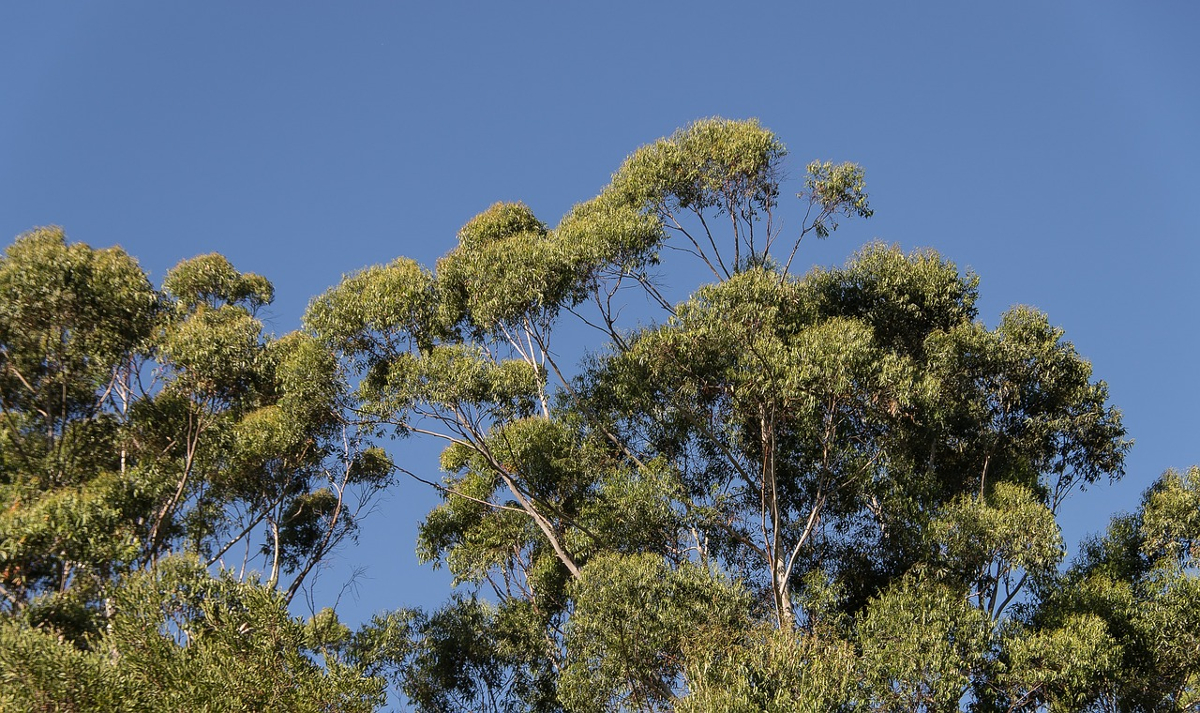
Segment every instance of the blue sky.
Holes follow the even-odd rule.
[[[1200,266],[1200,81],[1200,6],[1193,2],[663,3],[133,3],[10,3],[0,6],[0,236],[6,241],[37,225],[61,224],[72,240],[125,247],[158,281],[179,259],[214,251],[275,281],[278,297],[267,316],[277,334],[296,329],[307,301],[354,270],[405,254],[429,265],[454,244],[457,228],[496,200],[523,200],[551,225],[574,203],[595,195],[630,151],[702,116],[757,117],[787,144],[795,178],[811,158],[862,163],[876,216],[801,248],[799,267],[838,264],[869,239],[935,249],[981,276],[981,318],[991,326],[1011,304],[1030,304],[1047,312],[1106,380],[1134,438],[1126,481],[1077,496],[1064,519],[1068,543],[1105,526],[1110,513],[1135,507],[1138,495],[1163,469],[1200,463],[1200,381],[1195,370],[1200,339],[1194,274]],[[321,584],[333,596],[353,568],[368,567],[356,597],[344,596],[339,610],[353,622],[387,607],[436,604],[447,596],[445,576],[417,566],[413,554],[415,525],[435,500],[422,484],[403,480]],[[433,475],[430,451],[400,443],[397,460]]]

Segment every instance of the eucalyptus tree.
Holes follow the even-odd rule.
[[[619,302],[624,286],[635,285],[668,314],[674,309],[656,280],[661,251],[681,247],[723,279],[769,258],[781,239],[776,217],[783,145],[756,122],[702,121],[632,155],[601,195],[574,208],[552,231],[521,204],[497,204],[468,223],[459,233],[459,243],[429,271],[405,259],[353,275],[312,303],[305,324],[363,376],[359,393],[366,422],[393,425],[399,433],[431,435],[447,442],[443,465],[451,476],[441,485],[447,501],[422,526],[419,548],[425,557],[445,561],[460,582],[488,583],[500,602],[500,614],[538,623],[551,668],[560,669],[571,583],[581,579],[586,562],[603,551],[672,553],[677,565],[688,557],[678,543],[679,480],[670,459],[638,451],[591,413],[569,367],[555,359],[554,329],[568,312],[599,328],[620,348]],[[841,214],[869,215],[860,172],[855,166],[815,164],[802,192],[811,216],[786,248],[789,257],[806,233],[829,234]],[[728,220],[733,240],[719,247],[713,214]]]
[[[153,561],[166,543],[179,543],[202,555],[209,566],[223,561],[241,546],[242,572],[249,557],[259,555],[270,586],[280,585],[289,601],[330,550],[354,531],[356,517],[389,481],[391,465],[383,451],[369,446],[344,416],[346,386],[335,359],[312,338],[297,331],[277,338],[264,334],[254,312],[271,301],[274,291],[265,277],[237,272],[224,257],[213,254],[185,260],[167,274],[162,288],[169,304],[158,342],[159,388],[140,402],[138,414],[147,418],[133,422],[133,441],[143,448],[141,466],[167,479],[169,494],[152,521],[146,558]],[[176,429],[165,434],[158,428],[165,420]],[[261,534],[266,541],[255,549],[251,539]]]
[[[827,690],[851,707],[936,709],[963,698],[995,661],[990,652],[1013,603],[1053,577],[1063,552],[1055,514],[1066,496],[1086,485],[1122,475],[1125,429],[1087,363],[1044,314],[1016,307],[991,331],[976,321],[977,279],[935,254],[868,245],[843,268],[792,273],[804,237],[828,237],[845,218],[871,216],[862,170],[854,164],[811,163],[796,190],[802,218],[785,232],[784,145],[754,121],[703,120],[632,153],[597,197],[577,205],[552,229],[522,204],[496,204],[466,224],[455,247],[430,270],[406,259],[355,274],[311,303],[305,325],[362,379],[357,395],[364,424],[444,441],[442,481],[414,473],[444,496],[419,529],[418,553],[447,567],[468,592],[409,630],[415,646],[404,684],[422,708],[657,710],[685,704],[704,710],[699,694],[729,683],[710,674],[721,662],[814,649],[839,657]],[[921,636],[958,643],[923,668],[894,669],[900,649],[871,659],[864,650],[897,637],[922,651]],[[489,631],[472,666],[488,675],[438,678],[449,654],[438,641],[480,641],[464,631]],[[562,326],[594,328],[598,343],[578,367],[562,361]],[[685,274],[678,257],[710,277],[679,303],[666,285]],[[900,615],[907,606],[943,628],[915,631]],[[654,645],[629,646],[630,623]]]
[[[122,626],[133,627],[126,589],[161,574],[180,555],[198,557],[200,565],[235,573],[248,589],[212,585],[212,596],[237,598],[257,587],[278,615],[334,547],[354,533],[355,515],[389,482],[391,467],[382,451],[370,448],[343,415],[347,390],[335,359],[311,337],[297,332],[277,339],[264,333],[255,311],[270,303],[274,289],[264,277],[235,270],[221,255],[207,255],[183,261],[166,275],[162,290],[155,290],[135,260],[118,248],[99,249],[67,241],[59,228],[45,228],[22,235],[0,256],[0,620],[6,646],[31,645],[62,668],[35,672],[46,685],[74,666],[101,667],[99,676],[126,675],[141,669],[121,649]],[[185,591],[208,587],[203,576],[170,579],[177,590],[154,589],[165,608]],[[204,672],[182,666],[160,681],[175,687]],[[0,676],[22,678],[20,661],[6,656]],[[153,637],[168,636],[174,624],[146,620]],[[138,599],[135,610],[146,616],[155,607]],[[27,703],[46,692],[23,688]],[[110,652],[111,658],[88,658],[87,652]],[[200,667],[183,646],[180,656]],[[266,581],[251,586],[259,571]]]
[[[0,487],[3,493],[0,588],[6,611],[18,610],[41,592],[90,591],[136,556],[136,516],[125,506],[137,492],[121,474],[129,465],[121,434],[124,388],[146,356],[161,308],[158,296],[134,260],[118,249],[95,251],[83,245],[67,245],[58,229],[45,229],[25,235],[6,251],[0,265]]]
[[[273,297],[270,283],[213,254],[181,262],[157,289],[120,249],[92,250],[49,228],[23,236],[0,258],[0,665],[4,705],[111,708],[197,705],[221,689],[230,709],[270,706],[358,711],[379,704],[385,677],[423,711],[720,711],[1167,710],[1196,705],[1197,473],[1170,473],[1065,572],[1057,512],[1071,494],[1122,474],[1129,441],[1104,384],[1044,313],[1015,306],[991,329],[977,319],[978,279],[935,253],[868,244],[841,267],[794,271],[805,237],[827,238],[845,219],[871,216],[861,168],[813,161],[785,202],[786,149],[758,123],[708,119],[633,152],[595,198],[576,205],[552,228],[522,204],[495,204],[468,222],[432,270],[404,257],[351,275],[310,303],[302,332],[272,338],[255,316]],[[443,497],[418,528],[418,555],[450,570],[457,591],[440,610],[386,613],[353,634],[328,610],[301,624],[282,609],[338,543],[352,536],[360,510],[402,470],[375,442],[386,435],[440,441],[442,477],[409,471]],[[579,334],[597,337],[577,364]]]
[[[1044,586],[1036,605],[1027,607],[1016,620],[1001,662],[1005,667],[994,685],[998,700],[1010,710],[1033,710],[1037,704],[1056,703],[1060,709],[1108,711],[1158,711],[1195,710],[1200,704],[1200,510],[1200,469],[1194,466],[1184,471],[1168,470],[1148,488],[1135,512],[1115,515],[1106,533],[1086,542],[1082,553],[1067,571]]]

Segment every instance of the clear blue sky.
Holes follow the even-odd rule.
[[[36,225],[62,224],[71,239],[101,246],[121,244],[158,280],[177,260],[213,250],[275,281],[279,298],[269,313],[270,330],[295,330],[307,301],[353,270],[403,254],[432,265],[467,219],[497,200],[523,200],[552,225],[573,203],[594,196],[628,152],[702,116],[757,117],[789,146],[794,176],[809,159],[852,160],[864,165],[876,218],[848,224],[829,241],[802,247],[800,265],[838,264],[870,238],[936,250],[982,275],[981,317],[992,327],[1003,309],[1022,302],[1045,310],[1105,378],[1136,442],[1125,482],[1078,496],[1065,517],[1068,542],[1104,527],[1111,512],[1133,508],[1141,491],[1164,469],[1200,462],[1199,298],[1193,284],[1200,261],[1200,4],[1190,2],[527,3],[8,2],[0,8],[0,236],[5,242]],[[383,608],[439,603],[447,594],[445,576],[414,563],[414,527],[435,499],[421,484],[404,480],[323,582],[333,594],[353,567],[368,566],[357,599],[344,597],[339,610],[352,622]],[[430,474],[435,463],[420,450],[397,452],[401,462]]]

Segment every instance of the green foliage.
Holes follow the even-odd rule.
[[[593,266],[593,278],[598,279],[603,272],[614,270],[619,273],[632,273],[658,262],[657,252],[665,238],[664,229],[660,218],[615,190],[607,190],[594,198],[575,205],[562,219],[553,231],[554,238],[560,245],[569,246],[582,259]]]
[[[1109,634],[1103,620],[1094,614],[1070,615],[1055,629],[1035,629],[1018,624],[1008,627],[1002,635],[1000,671],[987,685],[1003,693],[1002,699],[1010,710],[1030,710],[1041,704],[1053,711],[1077,711],[1085,709],[1089,701],[1095,697],[1097,682],[1110,680],[1117,674],[1121,649]]]
[[[1036,608],[1032,608],[1025,619],[1042,630],[1061,628],[1080,618],[1099,622],[1109,654],[1089,677],[1072,682],[1074,699],[1097,707],[1115,702],[1125,710],[1189,710],[1200,702],[1200,583],[1189,546],[1200,536],[1195,511],[1200,469],[1193,467],[1184,474],[1168,470],[1145,494],[1136,514],[1116,517],[1105,536],[1089,542],[1079,560],[1047,590]]]
[[[917,251],[906,254],[896,248],[874,242],[857,251],[845,267],[838,270],[813,270],[804,280],[812,288],[814,305],[824,315],[853,317],[869,324],[880,343],[890,349],[921,358],[927,338],[973,321],[977,317],[978,277],[972,273],[961,274],[955,265],[931,250]]]
[[[265,334],[253,313],[273,298],[271,283],[260,276],[239,272],[218,254],[186,260],[168,274],[162,292],[154,290],[135,261],[120,251],[67,243],[62,231],[51,227],[21,236],[0,258],[0,674],[6,682],[0,704],[5,710],[262,710],[369,710],[382,701],[382,682],[363,679],[360,670],[330,659],[317,666],[284,607],[313,568],[356,527],[356,515],[391,478],[391,460],[369,450],[343,417],[348,395],[341,366],[328,348],[308,335],[292,334],[277,340]],[[213,566],[235,545],[256,540],[267,582],[236,581],[227,574],[211,579],[202,565],[173,559],[171,553],[186,552]]]
[[[331,427],[336,423],[336,413],[347,388],[340,377],[336,360],[332,354],[310,336],[297,332],[293,332],[267,344],[268,355],[274,362],[275,389],[278,396],[277,406],[299,428],[327,425]]]
[[[831,630],[815,632],[789,632],[760,624],[728,632],[707,632],[690,644],[687,669],[688,694],[678,700],[674,709],[680,713],[821,713],[852,709],[859,678],[857,654],[853,643]]]
[[[0,343],[4,344],[5,372],[4,391],[6,400],[24,403],[17,385],[35,394],[43,390],[37,386],[70,377],[77,383],[66,386],[86,404],[92,400],[91,391],[75,391],[104,384],[109,376],[105,373],[150,333],[158,304],[157,297],[136,262],[118,248],[95,250],[84,244],[67,245],[61,228],[42,228],[21,236],[4,253],[0,266],[0,288],[5,296],[0,313]],[[39,365],[35,357],[44,353],[48,358]]]
[[[755,122],[708,118],[633,152],[595,199],[577,205],[551,230],[522,203],[496,204],[463,226],[456,245],[428,275],[410,264],[401,313],[426,317],[367,322],[351,296],[363,293],[367,273],[349,278],[310,308],[309,326],[362,376],[359,393],[372,421],[444,439],[442,501],[420,525],[419,556],[451,570],[456,585],[495,593],[495,605],[462,598],[409,632],[412,640],[437,652],[438,630],[468,651],[474,683],[437,672],[457,661],[449,650],[421,659],[421,699],[431,710],[472,706],[495,691],[497,707],[536,708],[552,698],[571,709],[867,709],[954,708],[970,690],[982,704],[990,700],[1077,700],[1079,673],[1055,677],[999,638],[1010,605],[1034,598],[1054,581],[1063,549],[1054,514],[1068,494],[1105,477],[1120,477],[1128,442],[1104,385],[1046,317],[1025,307],[1009,311],[995,330],[975,321],[978,279],[934,253],[870,244],[843,266],[795,277],[788,271],[803,235],[828,236],[843,218],[871,216],[861,167],[812,161],[798,195],[809,207],[796,236],[783,244],[777,222],[787,153],[778,138]],[[677,305],[664,298],[656,271],[668,247],[704,262],[716,280]],[[555,359],[554,332],[569,313],[610,338],[573,379]],[[498,654],[499,621],[522,611],[526,658]],[[664,314],[629,327],[620,320],[630,286]],[[1044,651],[1086,651],[1099,640],[1070,641],[1047,634]],[[700,574],[738,596],[695,599]],[[537,705],[505,681],[535,681]]]
[[[428,346],[437,329],[434,307],[434,285],[432,276],[411,260],[399,258],[388,265],[372,267],[343,279],[342,283],[312,300],[304,317],[305,328],[320,337],[327,346],[359,359],[368,359],[372,354],[378,357],[391,356],[419,346]]]
[[[185,393],[193,393],[202,398],[214,398],[230,401],[240,398],[255,387],[256,372],[262,357],[262,346],[259,341],[262,325],[241,307],[226,304],[214,309],[202,305],[185,319],[167,327],[162,344],[162,356],[178,373],[171,386]]]
[[[858,640],[862,653],[862,695],[869,710],[894,711],[943,711],[955,709],[967,691],[973,674],[982,666],[989,636],[989,624],[983,612],[971,606],[963,592],[908,574],[871,602],[858,626]]]
[[[765,209],[777,199],[779,162],[786,154],[785,148],[772,133],[760,127],[756,121],[739,122],[720,119],[709,119],[696,122],[667,138],[642,148],[629,157],[614,176],[613,188],[635,203],[657,207],[673,203],[684,209],[703,209],[713,207],[732,213],[740,209],[748,210]]]
[[[244,304],[252,311],[271,303],[274,296],[273,285],[265,278],[255,274],[238,272],[224,256],[213,253],[185,260],[168,272],[163,283],[163,292],[175,301],[177,308],[186,312],[196,311],[202,305],[215,309],[224,304]]]
[[[531,607],[514,603],[497,607],[476,598],[456,598],[433,614],[398,612],[377,618],[355,636],[351,652],[385,672],[419,710],[445,712],[456,711],[497,713],[522,710],[562,711],[555,701],[554,676],[550,661],[544,657],[539,631],[544,625]]]
[[[131,505],[131,483],[112,473],[102,473],[85,485],[60,488],[44,493],[30,490],[6,489],[0,491],[12,500],[0,518],[0,562],[4,569],[4,587],[11,596],[9,604],[18,607],[27,603],[29,597],[40,591],[65,591],[61,581],[65,571],[74,581],[67,584],[92,595],[101,581],[131,566],[141,552],[136,522],[137,512]]]
[[[401,354],[389,363],[371,372],[362,385],[361,393],[367,404],[379,409],[381,414],[402,410],[416,403],[425,403],[450,409],[477,406],[494,406],[513,416],[529,413],[542,377],[536,369],[522,361],[513,360],[495,361],[483,350],[472,345],[449,344],[435,346],[423,355]]]
[[[10,711],[138,711],[136,702],[128,697],[129,691],[120,685],[103,656],[64,645],[58,636],[52,632],[4,621],[0,625],[0,709]]]
[[[662,558],[651,554],[607,555],[592,559],[571,586],[575,605],[566,634],[567,663],[559,683],[559,698],[570,711],[655,710],[669,709],[683,666],[684,647],[692,637],[704,636],[706,631],[727,629],[742,622],[746,604],[743,592],[704,569],[688,564],[670,568]]]
[[[0,426],[0,443],[5,445],[0,479],[7,483],[26,483],[41,488],[84,483],[97,468],[116,465],[111,446],[117,431],[103,404],[112,388],[116,372],[141,354],[154,327],[159,305],[158,298],[135,261],[117,248],[96,251],[83,244],[67,245],[61,229],[43,228],[19,237],[0,258],[0,406],[6,416]]]
[[[0,706],[18,709],[366,710],[382,704],[385,680],[423,711],[865,711],[1182,710],[1200,700],[1200,469],[1164,474],[1133,515],[1120,516],[1066,573],[1057,513],[1069,495],[1122,474],[1129,441],[1104,384],[1045,314],[1017,306],[992,329],[977,320],[978,278],[935,253],[869,244],[842,266],[797,275],[790,269],[804,236],[829,237],[844,219],[871,217],[863,170],[855,164],[810,161],[797,188],[788,189],[785,146],[757,121],[702,120],[633,152],[594,199],[577,204],[552,229],[522,203],[497,203],[470,220],[431,271],[406,258],[351,274],[309,304],[302,333],[268,336],[255,314],[274,297],[270,282],[211,254],[180,262],[157,292],[125,253],[68,244],[58,228],[22,235],[0,260]],[[418,556],[450,571],[457,592],[434,612],[396,610],[352,633],[329,609],[302,623],[284,607],[401,468],[372,440],[387,433],[441,440],[443,478],[424,478],[443,498],[419,526]],[[559,332],[572,319],[606,338],[575,371],[561,357],[580,352],[579,331]],[[681,286],[665,256],[696,258],[714,282]],[[250,554],[241,578],[223,568],[236,545]],[[798,195],[803,217],[785,222],[784,192]]]
[[[781,623],[791,619],[792,572],[819,567],[848,587],[847,611],[854,612],[910,567],[928,560],[929,542],[953,535],[947,556],[961,581],[977,581],[979,602],[996,616],[1032,575],[1046,576],[1061,557],[1053,510],[1078,482],[1094,482],[1103,472],[1118,476],[1125,447],[1118,413],[1104,405],[1104,385],[1090,383],[1090,368],[1041,316],[1023,309],[1009,314],[995,332],[973,322],[976,281],[937,256],[874,245],[860,252],[843,269],[814,272],[800,281],[767,268],[747,269],[718,284],[703,287],[663,324],[623,337],[624,348],[597,361],[583,381],[590,418],[599,412],[641,452],[675,461],[686,491],[679,506],[703,521],[708,551],[751,580],[769,582]],[[966,506],[968,494],[983,492],[996,501],[993,508],[975,512]],[[970,530],[996,536],[982,547]],[[1003,541],[999,532],[1022,536],[1021,542]],[[818,547],[815,523],[825,523]]]
[[[984,498],[966,495],[949,504],[931,526],[930,535],[942,553],[937,563],[952,580],[975,589],[981,607],[994,617],[1007,602],[998,600],[1004,596],[1001,586],[1014,593],[1013,572],[1020,570],[1042,581],[1054,576],[1064,553],[1059,529],[1052,512],[1027,489],[1012,483],[1001,482],[994,485]]]
[[[551,320],[561,306],[570,306],[579,301],[577,257],[566,243],[556,239],[525,205],[498,203],[471,220],[459,233],[459,246],[437,262],[437,284],[452,313],[460,313],[471,329],[484,335],[500,328],[520,325],[524,319]]]
[[[454,445],[443,455],[443,463],[458,476],[446,479],[447,501],[430,513],[418,532],[418,553],[426,560],[444,559],[458,581],[482,582],[496,567],[517,569],[533,590],[552,599],[559,599],[562,582],[552,549],[542,533],[523,514],[517,497],[536,504],[549,516],[567,527],[592,486],[594,476],[588,470],[589,461],[595,462],[595,454],[589,454],[560,423],[539,418],[527,418],[510,422],[492,432],[478,450]],[[505,477],[517,488],[500,507],[489,506],[505,483]],[[520,485],[512,480],[520,473]]]
[[[577,518],[587,536],[581,539],[576,548],[585,554],[600,550],[627,554],[642,553],[656,553],[667,557],[678,547],[678,534],[684,524],[684,518],[676,507],[684,495],[678,474],[662,458],[645,464],[642,468],[598,467],[598,480],[579,506],[580,511]]]
[[[987,477],[1013,480],[1037,487],[1039,474],[1050,474],[1049,482],[1040,482],[1044,499],[1054,508],[1078,485],[1094,483],[1106,475],[1119,478],[1127,443],[1117,410],[1106,406],[1107,388],[1103,382],[1090,382],[1091,368],[1062,337],[1063,331],[1050,325],[1046,316],[1026,307],[1007,311],[995,332],[987,332],[976,325],[965,325],[929,341],[927,347],[933,350],[950,393],[971,395],[970,401],[959,406],[976,426],[970,437],[974,448],[986,458]]]
[[[325,615],[307,625],[289,615],[278,592],[252,581],[238,582],[227,574],[212,578],[197,562],[184,559],[164,559],[155,570],[133,576],[114,588],[106,605],[113,611],[105,628],[90,639],[84,650],[61,645],[51,630],[14,621],[0,622],[0,704],[7,710],[172,711],[185,710],[232,711],[263,710],[320,711],[368,711],[383,703],[383,680],[367,677],[335,657],[325,657],[319,666],[309,655],[316,643],[327,647],[350,634]]]
[[[69,583],[88,591],[132,561],[137,553],[137,511],[129,502],[137,497],[138,485],[114,474],[122,466],[122,418],[110,405],[123,377],[143,355],[159,314],[159,300],[135,261],[118,249],[94,250],[83,244],[68,245],[61,230],[47,227],[21,236],[0,258],[0,509],[0,591],[4,607],[17,609],[44,590],[64,590]]]
[[[1141,554],[1164,567],[1177,566],[1194,570],[1200,563],[1200,468],[1193,467],[1183,473],[1173,470],[1168,470],[1146,494],[1142,513],[1141,528],[1142,533]]]
[[[115,649],[119,664],[133,672],[133,685],[150,694],[166,709],[198,708],[221,700],[228,709],[369,710],[381,701],[381,685],[334,660],[325,660],[322,668],[308,658],[305,625],[288,614],[278,593],[253,582],[239,582],[229,577],[212,578],[194,563],[166,559],[156,572],[135,579],[115,597],[111,639],[101,641]],[[153,691],[155,681],[171,682],[165,690]]]
[[[810,163],[807,167],[808,177],[805,182],[806,193],[799,194],[802,198],[807,195],[820,210],[814,228],[816,235],[824,239],[839,226],[835,218],[839,215],[869,218],[874,214],[869,207],[863,170],[855,164],[845,163],[835,165],[827,161]]]

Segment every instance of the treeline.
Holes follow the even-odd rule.
[[[1163,474],[1133,514],[1119,515],[1068,564],[1057,518],[1061,505],[1088,485],[1120,478],[1129,441],[1104,384],[1044,313],[1015,307],[990,330],[976,318],[977,280],[937,254],[869,244],[841,268],[794,272],[803,238],[827,238],[844,220],[872,215],[860,167],[814,161],[785,201],[785,147],[757,122],[702,121],[632,153],[597,197],[577,205],[552,229],[522,204],[497,204],[470,221],[432,270],[405,258],[358,272],[311,301],[300,331],[275,338],[255,316],[274,297],[270,282],[212,254],[182,261],[157,289],[124,251],[70,243],[58,228],[23,234],[0,257],[0,702],[10,710],[378,710],[390,686],[421,711],[1166,711],[1200,707],[1200,469]],[[287,610],[331,551],[347,542],[374,499],[405,476],[382,446],[395,434],[442,442],[441,475],[414,472],[443,498],[419,526],[418,555],[453,574],[456,589],[437,611],[398,609],[351,632],[329,608],[304,621]]]

